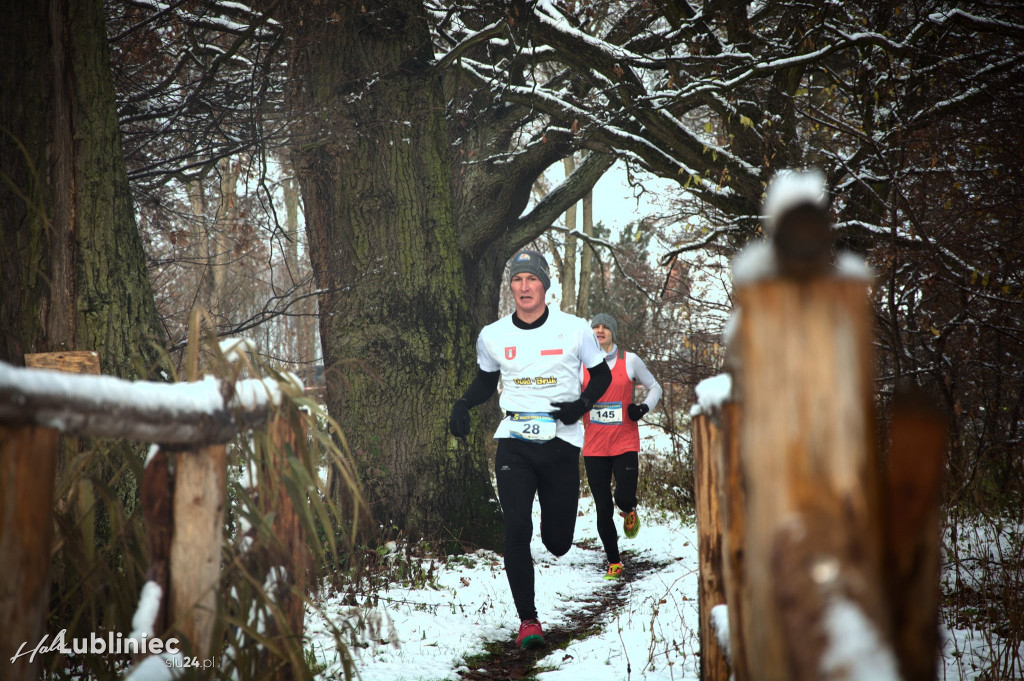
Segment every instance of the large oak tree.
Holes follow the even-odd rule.
[[[382,522],[416,533],[445,533],[485,545],[493,534],[483,455],[489,427],[479,422],[465,445],[447,437],[444,427],[451,402],[474,374],[473,337],[494,317],[503,264],[514,250],[535,238],[604,171],[613,155],[658,176],[676,179],[699,212],[701,230],[683,231],[669,259],[691,249],[731,253],[760,233],[759,207],[765,184],[777,169],[816,164],[829,176],[841,243],[866,253],[883,237],[910,246],[920,238],[902,225],[893,230],[894,202],[908,160],[903,150],[909,137],[937,121],[970,115],[973,106],[1020,75],[1021,57],[1002,48],[1017,39],[1018,27],[996,8],[979,5],[974,15],[940,2],[883,4],[872,8],[826,2],[749,4],[741,2],[441,2],[372,0],[364,2],[280,3],[274,14],[287,37],[290,107],[299,120],[290,146],[303,190],[313,266],[321,290],[321,333],[330,382],[329,403],[348,433]],[[1004,37],[989,51],[999,63],[970,89],[966,74],[938,98],[933,85],[952,46],[984,32]],[[546,168],[580,147],[591,152],[572,176],[530,209],[529,188]],[[963,70],[978,73],[987,68],[978,60]]]
[[[137,356],[157,361],[152,342],[162,340],[127,179],[115,106],[102,2],[98,0],[70,0],[59,2],[21,2],[8,6],[0,37],[0,73],[3,96],[0,100],[0,270],[0,360],[23,365],[25,353],[71,350],[97,350],[103,372],[127,377],[139,374],[132,360]]]
[[[320,289],[321,338],[327,370],[329,407],[340,422],[363,474],[363,483],[381,526],[493,548],[499,544],[500,528],[485,452],[490,428],[478,417],[466,442],[448,437],[446,426],[451,404],[475,373],[474,336],[495,314],[504,263],[514,250],[533,240],[570,203],[579,199],[612,161],[596,154],[530,214],[523,218],[534,179],[579,144],[569,130],[522,136],[534,117],[525,106],[495,105],[452,62],[435,60],[433,24],[422,2],[283,3],[277,15],[291,39],[289,99],[298,117],[291,153],[302,188],[312,263]]]

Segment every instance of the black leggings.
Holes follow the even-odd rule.
[[[546,548],[557,556],[563,555],[571,548],[577,514],[579,491],[579,448],[557,438],[538,444],[502,437],[498,442],[495,466],[498,494],[504,517],[504,566],[516,608],[521,619],[537,618],[534,596],[534,574],[531,550],[533,500],[536,495],[539,499],[541,511],[541,538]]]
[[[609,563],[619,563],[620,559],[617,541],[617,534],[613,514],[614,510],[611,483],[613,475],[615,479],[614,503],[622,511],[628,513],[637,507],[638,461],[638,452],[633,451],[614,456],[585,456],[584,460],[588,482],[595,503],[597,519],[597,529],[605,550]]]

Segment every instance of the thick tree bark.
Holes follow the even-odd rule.
[[[149,362],[156,359],[148,341],[161,337],[123,162],[110,71],[102,4],[99,0],[16,3],[10,7],[0,37],[0,70],[4,95],[0,104],[0,168],[4,168],[0,189],[0,281],[4,291],[0,305],[0,359],[21,365],[25,353],[81,349],[98,351],[104,371],[122,376],[135,375],[132,356],[140,352]]]
[[[380,527],[492,548],[500,546],[501,522],[483,449],[488,430],[476,418],[473,433],[464,444],[446,435],[450,405],[475,375],[474,341],[476,330],[465,290],[477,284],[468,280],[456,227],[442,85],[424,62],[433,55],[413,53],[408,46],[430,46],[426,26],[400,2],[362,14],[357,6],[338,5],[334,19],[314,16],[322,7],[288,7],[286,22],[296,41],[292,103],[310,124],[292,148],[292,159],[302,188],[312,265],[320,289],[321,334],[327,377],[329,409],[339,421],[361,473],[364,492]]]
[[[280,4],[276,15],[291,39],[289,102],[298,121],[290,153],[303,194],[312,266],[320,290],[321,338],[326,368],[328,407],[341,424],[361,476],[364,492],[381,528],[473,546],[500,547],[502,531],[488,464],[495,410],[492,402],[474,411],[472,435],[463,442],[446,434],[450,407],[476,374],[475,339],[481,327],[494,320],[506,261],[515,250],[535,238],[594,184],[613,160],[592,153],[566,182],[524,216],[533,182],[549,166],[573,151],[580,141],[562,127],[524,146],[513,135],[528,111],[496,102],[446,61],[435,62],[425,8],[420,0],[375,1],[326,7],[294,0]]]

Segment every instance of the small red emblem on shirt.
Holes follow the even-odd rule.
[[[559,348],[557,349],[548,349],[540,351],[541,356],[562,355],[563,353],[563,349]]]
[[[506,359],[511,360],[515,359],[516,353],[516,346],[505,347],[505,355]]]

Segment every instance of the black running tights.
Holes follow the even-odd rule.
[[[515,605],[521,619],[537,618],[534,594],[534,570],[530,546],[533,529],[532,512],[535,494],[539,499],[541,514],[541,539],[546,548],[557,556],[564,555],[571,547],[574,533],[579,493],[579,448],[557,438],[543,443],[531,443],[509,438],[500,438],[498,442],[495,465],[498,494],[504,517],[504,565]]]
[[[621,563],[618,547],[611,484],[614,475],[615,481],[614,504],[622,511],[628,513],[637,507],[638,461],[638,452],[633,451],[614,456],[585,456],[584,460],[588,482],[596,506],[597,528],[609,563]]]

